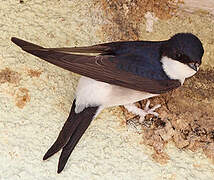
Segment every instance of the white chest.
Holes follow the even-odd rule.
[[[165,72],[171,79],[178,79],[181,83],[182,85],[184,82],[185,78],[187,78],[193,76],[196,72],[196,71],[192,69],[188,66],[187,65],[180,62],[167,57],[162,57],[161,61],[163,65],[162,65]]]
[[[159,95],[157,94],[152,94],[144,92],[137,91],[130,89],[114,85],[110,85],[110,84],[98,81],[85,77],[81,77],[81,78],[77,87],[76,98],[76,103],[77,109],[76,107],[76,112],[79,112],[90,105],[98,105],[104,107],[108,107],[120,105],[124,105],[136,102],[151,97]]]

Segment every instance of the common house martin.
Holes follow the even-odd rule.
[[[154,111],[161,106],[157,105],[149,110],[149,101],[144,110],[136,107],[133,103],[145,99],[165,93],[181,86],[186,78],[193,76],[198,70],[202,62],[202,58],[204,51],[201,41],[194,35],[190,33],[177,33],[168,40],[158,41],[126,41],[105,43],[86,47],[56,48],[45,48],[14,37],[11,38],[12,42],[19,46],[25,51],[44,60],[56,65],[62,68],[73,72],[82,75],[77,86],[76,95],[69,115],[57,139],[44,156],[43,160],[47,159],[57,152],[62,149],[58,165],[58,174],[62,171],[67,162],[70,155],[78,142],[92,121],[99,113],[103,108],[120,105],[123,105],[131,112],[141,117],[140,120],[142,122],[147,114],[159,115]],[[85,55],[88,53],[96,53],[96,55]]]

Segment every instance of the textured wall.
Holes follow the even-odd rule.
[[[197,0],[184,0],[184,4],[183,2],[182,8],[190,12],[193,12],[197,11],[207,14],[207,13],[212,14],[213,17],[214,13],[214,1],[212,0],[203,0],[205,1]]]
[[[127,39],[142,39],[159,40],[166,39],[178,32],[192,32],[199,36],[204,43],[206,49],[203,66],[204,70],[214,67],[214,55],[213,22],[207,14],[187,14],[181,11],[183,17],[175,15],[180,4],[175,3],[171,6],[171,1],[163,1],[164,7],[154,3],[147,4],[150,1],[126,1],[64,0],[24,0],[22,4],[17,0],[2,0],[0,6],[0,109],[0,180],[25,180],[81,179],[181,179],[212,179],[214,175],[214,166],[201,151],[194,152],[179,150],[169,143],[167,150],[171,160],[166,164],[162,166],[151,159],[152,148],[141,144],[142,139],[141,135],[128,131],[126,126],[120,124],[124,118],[119,108],[114,108],[106,110],[93,122],[74,151],[65,169],[60,175],[56,174],[57,163],[59,154],[55,155],[47,161],[43,162],[42,157],[58,134],[69,112],[77,82],[79,76],[49,64],[22,51],[9,41],[12,35],[49,47],[88,45],[107,41]]]

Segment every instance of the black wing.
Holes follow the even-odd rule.
[[[27,42],[17,38],[12,38],[11,40],[25,51],[60,67],[84,76],[100,81],[124,87],[140,91],[144,91],[156,94],[164,93],[176,88],[182,84],[177,80],[170,80],[159,66],[160,62],[158,59],[158,52],[159,44],[154,42],[154,46],[151,42],[146,42],[146,48],[142,49],[141,46],[143,42],[123,42],[109,43],[86,47],[60,48],[44,48],[40,46]],[[73,54],[70,52],[89,53],[100,53],[100,56],[93,56]],[[147,58],[149,61],[143,60]]]

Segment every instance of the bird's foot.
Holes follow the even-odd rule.
[[[141,109],[136,106],[134,105],[136,104],[129,104],[124,106],[128,111],[136,115],[139,115],[140,116],[139,123],[141,123],[142,124],[145,119],[145,116],[149,114],[151,114],[157,117],[160,115],[156,112],[154,111],[157,109],[161,107],[161,106],[162,105],[158,104],[151,108],[149,108],[150,102],[150,100],[148,100],[144,109]]]
[[[157,117],[160,115],[156,112],[154,111],[162,106],[160,105],[162,104],[158,104],[151,108],[149,108],[150,102],[150,100],[148,100],[144,109],[143,108],[144,114],[144,116],[140,116],[139,122],[142,123],[144,120],[146,115],[151,114]]]

